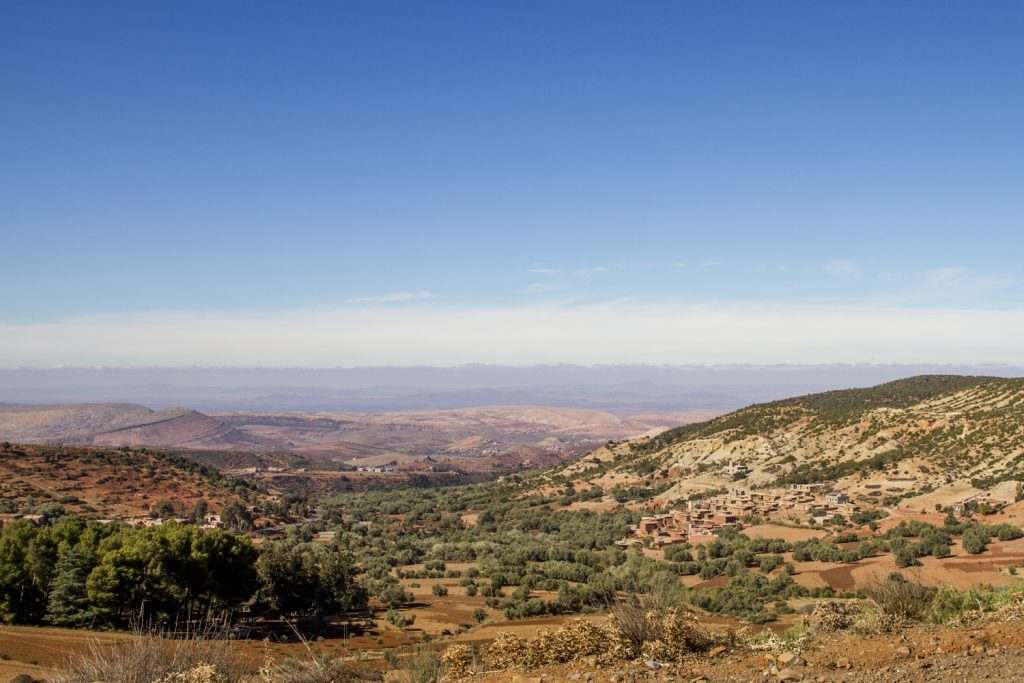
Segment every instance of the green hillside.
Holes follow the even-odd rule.
[[[550,475],[552,484],[570,482],[626,492],[635,500],[676,501],[733,485],[739,476],[747,487],[762,488],[831,481],[841,490],[856,488],[865,495],[866,480],[894,478],[902,481],[880,481],[873,484],[885,505],[959,482],[979,490],[1024,478],[1020,470],[1024,460],[1024,379],[945,375],[908,378],[868,388],[831,391],[751,406],[703,423],[683,426],[652,437],[616,444]],[[737,474],[737,465],[750,469]]]
[[[691,438],[729,432],[732,438],[767,432],[809,416],[838,423],[855,419],[867,411],[882,408],[905,408],[940,395],[956,392],[983,384],[1008,385],[1020,381],[990,377],[947,375],[923,375],[894,381],[872,387],[830,391],[750,406],[707,422],[687,425],[667,431],[649,440],[634,443],[633,450],[640,452],[651,452]]]

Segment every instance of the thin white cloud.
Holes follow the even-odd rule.
[[[343,303],[348,304],[377,304],[394,303],[423,300],[433,298],[434,294],[428,291],[421,290],[413,292],[395,292],[376,296],[358,297],[345,300]]]
[[[545,265],[538,265],[530,268],[528,272],[541,278],[541,281],[527,284],[523,291],[533,294],[539,294],[566,291],[581,287],[604,274],[621,267],[621,265],[601,265],[570,268],[555,268]]]
[[[879,307],[856,305],[739,304],[705,305],[606,303],[588,305],[441,306],[426,301],[405,306],[372,305],[343,307],[336,309],[254,313],[188,313],[108,314],[51,322],[0,323],[0,366],[103,365],[228,365],[325,367],[367,365],[451,365],[475,362],[509,364],[568,362],[587,364],[644,363],[663,364],[880,362],[885,363],[1024,363],[1024,308],[981,310],[946,308]]]
[[[718,267],[724,265],[724,263],[720,261],[706,261],[697,264],[696,268],[709,268]]]
[[[827,263],[823,269],[827,274],[838,277],[851,278],[857,278],[864,274],[864,268],[852,261],[840,260],[835,260]]]
[[[960,287],[969,287],[977,289],[992,289],[1010,286],[1016,283],[1016,279],[1011,277],[976,273],[973,269],[962,267],[944,267],[927,270],[921,276],[921,282],[925,287],[936,288],[945,288],[953,286]]]
[[[544,266],[539,266],[528,269],[530,273],[547,277],[558,278],[590,279],[597,275],[609,272],[622,266],[617,265],[603,265],[589,266],[574,268],[555,268]]]
[[[576,269],[573,273],[576,277],[584,279],[589,279],[601,274],[606,273],[618,267],[616,266],[593,266],[591,267],[587,267]]]
[[[932,269],[925,272],[922,277],[922,282],[927,286],[945,286],[953,283],[964,282],[974,277],[973,271],[964,267],[945,267]]]
[[[885,289],[879,301],[886,300],[891,304],[899,303],[921,305],[929,301],[934,305],[951,305],[955,302],[978,300],[977,297],[1020,284],[1021,279],[1003,274],[980,273],[971,268],[962,266],[950,266],[903,272],[891,269],[875,269],[869,264],[864,264],[853,261],[837,260],[828,262],[821,270],[830,276],[844,280],[879,284]]]
[[[564,288],[560,285],[552,282],[543,282],[539,283],[532,283],[526,286],[526,292],[537,293],[543,293],[562,290]]]

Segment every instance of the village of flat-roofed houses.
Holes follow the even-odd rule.
[[[666,501],[653,501],[645,504],[644,509],[658,514],[643,517],[634,528],[635,533],[621,544],[646,543],[656,547],[685,543],[695,545],[712,540],[721,531],[742,529],[746,523],[774,522],[787,524],[822,523],[837,515],[847,518],[860,511],[877,509],[881,507],[872,497],[872,489],[878,489],[879,485],[869,485],[855,497],[836,489],[836,481],[792,484],[784,488],[755,489],[737,484],[722,493],[703,497],[694,495],[685,501],[685,509],[667,509]],[[949,508],[958,513],[966,510],[999,511],[1008,501],[994,498],[985,493],[953,502]],[[741,480],[754,472],[749,466],[731,463],[725,470],[728,474]],[[893,483],[915,482],[914,478],[888,478]]]
[[[737,530],[742,528],[744,519],[758,518],[766,520],[785,517],[788,513],[803,513],[804,518],[813,511],[819,511],[823,519],[835,514],[849,515],[861,509],[845,494],[832,491],[828,483],[794,484],[785,489],[775,489],[759,491],[736,487],[723,494],[687,500],[685,510],[675,510],[643,518],[638,522],[633,542],[649,539],[657,546],[688,542],[694,545],[712,539],[717,532],[730,529]],[[662,506],[657,502],[647,506],[653,510]]]

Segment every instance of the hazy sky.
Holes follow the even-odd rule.
[[[1024,362],[1024,4],[1017,2],[363,2],[33,2],[0,3],[0,365],[187,364],[325,365],[568,362]]]

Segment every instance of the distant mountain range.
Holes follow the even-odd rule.
[[[134,403],[78,403],[53,405],[0,404],[0,440],[19,443],[101,446],[145,446],[181,450],[232,451],[288,453],[314,461],[331,461],[370,466],[444,462],[455,463],[459,469],[488,470],[492,468],[553,464],[573,457],[608,440],[628,438],[715,416],[720,410],[687,411],[666,413],[650,412],[632,418],[589,409],[512,405],[395,413],[301,412],[236,412],[207,414],[187,408],[176,407],[154,410]],[[212,464],[236,463],[247,459],[223,455],[212,461],[208,455],[199,459]]]

